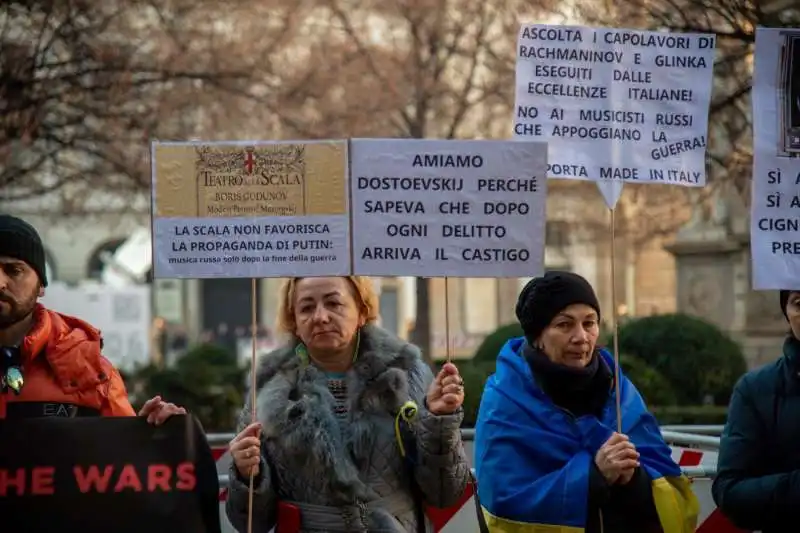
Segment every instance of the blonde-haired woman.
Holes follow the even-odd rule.
[[[247,530],[249,475],[254,474],[253,531],[266,533],[277,525],[279,532],[359,532],[416,533],[424,530],[423,503],[444,508],[456,503],[469,482],[469,469],[459,430],[462,418],[463,384],[455,365],[449,364],[434,378],[418,349],[377,326],[378,299],[368,278],[353,277],[291,278],[281,289],[278,323],[292,338],[288,344],[263,358],[257,369],[257,423],[252,424],[249,400],[242,413],[238,433],[229,446],[234,462],[226,514],[240,533]]]

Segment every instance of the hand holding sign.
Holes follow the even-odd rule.
[[[447,363],[443,367],[432,383],[427,393],[426,401],[428,410],[435,415],[449,415],[454,413],[463,404],[464,398],[464,394],[463,379],[460,375],[457,367],[451,363]]]
[[[241,477],[247,479],[251,474],[255,477],[258,476],[261,457],[261,453],[260,449],[261,443],[260,439],[261,429],[260,423],[253,423],[245,428],[230,441],[229,449],[235,465]]]
[[[162,424],[170,417],[174,415],[186,415],[186,408],[179,407],[172,403],[166,402],[158,395],[146,402],[139,411],[138,416],[146,417],[148,423],[158,426]]]
[[[629,440],[627,436],[619,433],[614,433],[602,446],[595,455],[594,462],[600,472],[609,484],[617,483],[622,477],[629,481],[635,468],[639,467],[639,455],[634,446]]]

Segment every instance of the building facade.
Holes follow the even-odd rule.
[[[617,270],[616,299],[611,296],[611,251],[609,214],[592,183],[549,180],[545,268],[574,270],[587,278],[597,290],[605,319],[611,317],[614,303],[621,314],[638,315],[675,311],[675,264],[672,255],[663,249],[665,238],[653,239],[635,250],[627,245],[625,232],[618,230],[615,248]],[[529,278],[451,278],[447,280],[449,309],[445,311],[445,279],[431,278],[430,283],[430,316],[435,359],[446,357],[446,331],[449,325],[452,353],[457,357],[470,357],[485,336],[500,326],[515,321],[514,309],[519,291]],[[45,240],[51,279],[73,284],[88,280],[99,280],[110,255],[137,230],[150,227],[149,214],[125,214],[97,212],[89,215],[55,218],[30,208],[14,212],[35,226]],[[250,331],[252,286],[250,279],[160,280],[153,281],[153,315],[185,331],[189,339],[196,341],[222,331]],[[406,338],[414,323],[416,306],[415,278],[395,277],[376,280],[381,292],[381,321],[383,326]],[[257,299],[258,323],[270,328],[275,324],[279,279],[261,279],[258,284]]]

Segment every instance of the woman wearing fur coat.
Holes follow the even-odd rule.
[[[242,413],[237,435],[230,443],[233,464],[226,514],[239,532],[247,532],[250,478],[253,474],[253,533],[266,533],[276,526],[279,533],[417,533],[424,530],[422,504],[445,508],[456,504],[471,478],[459,428],[462,420],[463,382],[455,365],[447,364],[435,378],[417,348],[377,326],[378,300],[368,277],[292,278],[280,289],[279,327],[292,336],[292,342],[263,358],[257,368],[256,423],[251,423],[250,400]]]

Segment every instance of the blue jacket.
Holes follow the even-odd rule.
[[[589,475],[596,452],[614,432],[616,427],[615,395],[611,390],[601,417],[585,416],[576,419],[552,403],[535,381],[530,368],[521,353],[524,338],[509,340],[499,354],[496,373],[487,381],[480,407],[475,436],[475,457],[479,497],[491,533],[532,533],[543,526],[550,526],[554,532],[573,533],[584,532],[587,524]],[[656,420],[647,410],[639,393],[628,379],[620,376],[622,430],[636,446],[642,467],[652,481],[653,498],[664,533],[689,533],[695,530],[699,505],[687,480],[671,457],[671,452],[662,437]],[[609,352],[601,351],[601,355],[613,372],[614,362]]]

